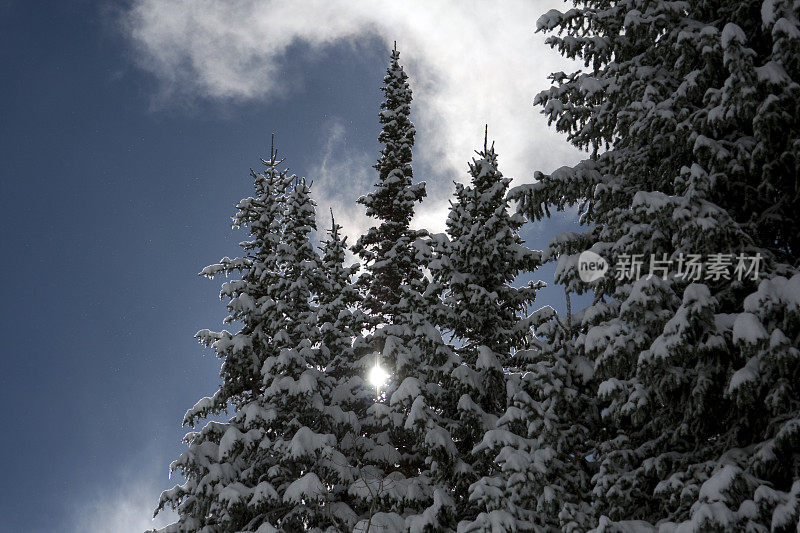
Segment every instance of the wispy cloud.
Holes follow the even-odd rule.
[[[177,514],[170,510],[163,511],[153,520],[153,513],[165,481],[165,467],[170,462],[159,454],[146,454],[149,459],[145,460],[142,454],[107,481],[114,488],[98,487],[79,496],[80,500],[71,503],[73,512],[71,528],[66,530],[77,533],[139,533],[168,525],[177,519]]]
[[[494,2],[489,0],[427,2],[418,0],[400,2],[359,0],[332,2],[321,0],[296,0],[292,2],[253,0],[136,0],[126,16],[126,28],[139,53],[140,65],[158,78],[168,98],[195,96],[226,100],[248,100],[280,96],[291,90],[280,74],[289,46],[302,41],[314,52],[336,42],[353,42],[367,35],[380,37],[388,47],[396,40],[414,89],[415,120],[418,132],[415,154],[418,178],[429,181],[428,198],[417,216],[417,223],[441,231],[446,200],[452,192],[452,180],[466,180],[466,163],[482,144],[484,123],[489,125],[489,139],[495,139],[503,172],[521,182],[530,181],[534,169],[548,170],[577,161],[580,155],[551,130],[532,103],[535,93],[548,86],[548,73],[575,68],[543,44],[544,35],[534,33],[537,17],[548,10],[565,4],[556,0]],[[333,194],[334,205],[346,196],[358,197],[373,180],[370,167],[376,154],[362,154],[357,151],[339,152],[345,163],[320,160],[317,170],[324,173],[354,172],[364,181],[337,182],[347,189]],[[351,214],[354,206],[350,203],[338,210],[352,235],[362,230],[367,220]],[[338,135],[346,134],[339,123]]]
[[[359,228],[369,227],[370,220],[356,200],[365,193],[364,186],[378,178],[371,166],[374,159],[371,154],[347,146],[346,139],[347,134],[343,121],[337,118],[331,118],[327,124],[326,143],[317,158],[318,163],[311,168],[309,177],[313,179],[312,193],[318,205],[317,220],[318,229],[321,234],[330,228],[330,209],[332,209],[337,223],[343,226],[343,233],[347,235],[349,244],[354,244],[359,235]]]

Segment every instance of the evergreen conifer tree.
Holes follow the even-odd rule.
[[[381,104],[379,119],[382,126],[378,139],[383,145],[380,157],[375,167],[379,176],[374,190],[357,201],[366,207],[366,214],[381,221],[379,225],[371,228],[360,237],[353,249],[361,258],[365,270],[360,279],[365,291],[363,307],[377,320],[394,315],[401,297],[400,286],[422,278],[422,272],[416,259],[413,243],[421,234],[409,228],[415,205],[425,197],[425,182],[413,183],[412,158],[415,130],[410,118],[412,95],[407,76],[399,62],[399,53],[395,46],[390,57],[390,62],[381,90],[386,98]]]
[[[379,362],[389,375],[387,382],[379,389],[364,421],[366,450],[360,478],[352,489],[372,511],[358,527],[387,531],[401,531],[407,527],[414,531],[441,527],[441,523],[454,520],[449,514],[451,491],[433,484],[426,461],[433,436],[442,430],[438,411],[443,393],[441,376],[453,364],[453,356],[436,327],[435,314],[440,302],[437,289],[422,272],[431,255],[426,231],[409,228],[415,206],[425,195],[425,183],[414,183],[411,162],[415,130],[410,120],[411,91],[396,48],[392,52],[382,90],[385,96],[380,113],[382,151],[377,166],[379,178],[373,191],[358,201],[367,207],[367,214],[381,221],[359,239],[353,249],[363,260],[364,271],[359,280],[363,293],[363,308],[369,316],[371,332],[360,341],[359,349],[365,354],[361,362],[366,368]]]
[[[547,175],[537,174],[537,183],[511,191],[521,210],[534,220],[544,219],[550,206],[580,205],[586,231],[554,239],[547,254],[565,265],[563,278],[578,286],[577,253],[590,249],[610,262],[611,272],[594,284],[595,302],[581,314],[580,332],[571,346],[571,356],[591,359],[602,423],[593,433],[595,453],[584,458],[597,470],[579,503],[590,512],[581,519],[601,531],[660,527],[659,531],[787,531],[796,529],[800,512],[800,463],[797,452],[800,435],[800,351],[797,224],[798,202],[800,39],[797,7],[782,1],[606,3],[580,0],[569,12],[550,11],[539,20],[539,30],[559,30],[547,41],[566,56],[584,61],[585,70],[552,74],[554,86],[536,97],[550,119],[576,146],[592,150],[590,159]]]
[[[333,391],[334,401],[350,416],[360,417],[374,398],[372,391],[367,391],[363,377],[364,373],[360,357],[353,345],[354,340],[360,337],[361,331],[367,319],[359,308],[360,296],[357,286],[352,281],[358,270],[359,264],[345,266],[347,246],[345,237],[340,234],[341,226],[335,222],[331,210],[331,227],[328,233],[328,237],[322,244],[322,271],[325,276],[317,296],[319,331],[322,351],[321,358],[327,362],[327,372],[337,383],[339,390]],[[349,439],[357,440],[360,432],[355,430]]]
[[[346,310],[349,301],[332,297],[336,284],[343,283],[347,272],[339,264],[336,237],[326,243],[322,262],[313,248],[310,237],[315,225],[314,205],[306,182],[275,170],[280,163],[273,152],[265,175],[255,174],[258,197],[242,200],[235,222],[249,226],[253,239],[241,244],[248,254],[242,259],[226,260],[203,271],[206,276],[229,271],[236,265],[243,272],[241,280],[227,281],[221,295],[229,297],[229,321],[241,321],[244,327],[237,333],[201,331],[197,336],[224,358],[220,391],[225,392],[227,383],[244,383],[237,396],[216,395],[202,400],[186,414],[184,423],[194,425],[198,419],[223,412],[229,403],[236,411],[227,422],[210,421],[200,430],[186,435],[188,449],[170,467],[181,471],[187,481],[161,494],[159,510],[168,505],[178,510],[179,521],[165,528],[164,532],[200,532],[338,531],[353,528],[359,512],[348,505],[348,490],[356,474],[351,461],[340,449],[350,454],[352,436],[358,434],[357,421],[335,399],[338,382],[329,358],[341,357],[347,331],[333,332],[337,325],[329,320],[332,316],[347,322],[340,310]],[[229,357],[237,366],[226,367]],[[352,296],[352,289],[341,291]]]
[[[367,408],[374,402],[374,391],[364,380],[365,370],[361,356],[354,345],[354,340],[359,339],[363,327],[368,321],[359,308],[360,292],[352,280],[358,269],[358,264],[347,267],[345,263],[347,246],[345,237],[340,234],[341,226],[336,223],[331,210],[331,226],[327,238],[322,244],[322,270],[324,277],[317,296],[318,308],[317,322],[319,326],[320,358],[326,365],[325,372],[332,382],[324,392],[326,413],[333,421],[333,432],[336,438],[338,454],[330,458],[334,465],[341,467],[334,500],[348,503],[347,528],[351,531],[358,519],[369,514],[370,506],[362,498],[354,497],[349,488],[363,476],[363,454],[370,449],[370,439],[364,435],[363,427]]]
[[[184,422],[193,423],[195,417],[220,414],[229,404],[240,405],[259,396],[263,389],[260,371],[271,345],[271,340],[262,327],[264,317],[254,309],[267,299],[268,288],[278,280],[277,252],[281,239],[286,193],[292,179],[288,172],[279,168],[283,161],[278,159],[273,143],[269,160],[261,160],[266,168],[262,174],[251,170],[256,196],[243,199],[237,205],[237,212],[232,220],[234,227],[248,227],[251,240],[242,242],[241,246],[246,253],[244,257],[232,259],[225,257],[218,263],[204,268],[200,275],[210,278],[223,274],[227,277],[241,272],[241,279],[224,283],[219,298],[229,298],[227,323],[241,320],[244,327],[234,336],[225,331],[218,333],[202,330],[197,335],[199,341],[209,347],[213,344],[218,356],[223,360],[220,373],[222,385],[210,402],[203,402],[202,409],[189,412],[193,415]]]
[[[522,288],[511,285],[519,274],[533,271],[540,263],[542,253],[525,248],[519,232],[525,218],[510,213],[506,195],[511,180],[499,172],[497,154],[485,136],[483,148],[469,166],[470,185],[456,184],[455,199],[452,203],[447,222],[447,235],[435,239],[436,254],[430,268],[434,280],[444,288],[444,307],[441,316],[442,328],[452,333],[460,345],[457,349],[458,363],[443,382],[446,400],[439,406],[448,425],[444,427],[452,438],[447,460],[433,447],[434,478],[452,491],[455,501],[454,516],[462,522],[462,528],[477,517],[484,488],[499,474],[494,460],[499,452],[475,447],[494,434],[496,423],[506,410],[506,369],[513,366],[512,360],[516,351],[526,346],[532,340],[531,317],[525,314],[540,285],[532,282]]]
[[[508,406],[493,429],[488,431],[477,449],[493,458],[497,465],[492,475],[486,476],[471,487],[473,501],[482,512],[473,522],[462,524],[460,531],[506,530],[513,531],[558,530],[563,531],[585,531],[591,528],[593,511],[587,494],[591,492],[591,478],[595,470],[591,457],[595,452],[593,440],[600,424],[594,400],[595,383],[591,380],[593,372],[591,362],[575,353],[574,341],[580,330],[581,313],[560,318],[551,307],[547,306],[536,311],[531,317],[536,333],[530,348],[517,351],[514,358],[514,367],[505,375]]]

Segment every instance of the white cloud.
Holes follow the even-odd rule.
[[[89,492],[79,495],[80,501],[71,502],[73,511],[71,531],[83,533],[140,533],[165,526],[177,520],[177,514],[170,509],[163,510],[154,520],[152,516],[165,480],[165,469],[168,461],[160,456],[156,461],[151,453],[149,461],[143,458],[144,454],[137,454],[136,460],[107,481],[114,484],[114,488],[96,487]]]
[[[495,139],[503,174],[516,178],[516,183],[529,182],[535,169],[548,170],[579,160],[580,154],[553,132],[532,102],[536,93],[549,85],[548,73],[574,68],[544,44],[544,35],[534,33],[537,18],[549,9],[565,5],[557,0],[516,0],[500,3],[488,0],[426,2],[422,0],[390,1],[358,0],[335,2],[320,0],[296,0],[292,2],[249,0],[136,0],[127,17],[127,28],[137,47],[141,66],[157,76],[170,96],[186,94],[224,100],[246,100],[285,95],[292,89],[280,73],[288,46],[303,41],[314,51],[336,42],[351,42],[368,35],[379,36],[389,47],[395,39],[412,83],[417,131],[415,176],[429,182],[427,200],[419,212],[417,222],[438,231],[443,228],[443,213],[452,190],[452,180],[466,180],[466,164],[483,141],[484,123],[489,125],[489,139]],[[367,188],[373,181],[358,173],[371,171],[374,154],[344,153],[344,162],[320,161],[318,171],[338,173],[346,169],[365,179],[356,185]],[[348,232],[360,232],[367,219],[351,216],[353,199],[366,190],[353,191],[352,182],[341,182],[343,190],[328,188],[325,202],[347,207],[336,211],[351,224],[359,225]],[[366,167],[354,166],[366,158]]]
[[[318,205],[317,216],[318,231],[321,235],[330,228],[330,209],[332,209],[337,223],[341,225],[350,245],[354,244],[360,233],[359,228],[369,227],[371,220],[366,216],[363,207],[355,201],[365,193],[364,187],[376,179],[377,175],[371,166],[374,158],[365,152],[346,148],[346,130],[341,119],[333,118],[327,124],[326,144],[318,158],[318,163],[311,168],[309,177],[313,180],[312,194]]]

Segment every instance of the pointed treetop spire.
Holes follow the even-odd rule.
[[[278,159],[278,152],[275,146],[274,139],[276,134],[272,133],[271,135],[270,150],[270,155],[268,160],[261,158],[261,162],[266,166],[271,167],[277,167],[283,163],[284,159]]]
[[[339,230],[343,227],[336,223],[332,206],[328,209],[330,210],[331,223],[330,230],[327,232],[331,235],[331,240],[339,242],[341,240],[343,243],[346,239],[346,236],[344,239],[340,239]]]
[[[378,172],[378,179],[373,190],[358,200],[366,209],[367,216],[377,219],[378,223],[359,239],[353,250],[363,261],[366,271],[361,282],[366,288],[366,308],[374,312],[375,316],[394,315],[394,308],[400,301],[399,286],[422,277],[412,244],[418,235],[410,227],[416,204],[426,195],[424,182],[414,183],[412,165],[412,151],[414,143],[415,129],[410,119],[412,95],[407,76],[399,62],[395,43],[381,90],[385,96],[379,116],[381,131],[377,139],[383,146],[378,161],[374,167]]]

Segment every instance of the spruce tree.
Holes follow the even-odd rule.
[[[222,384],[211,400],[204,401],[187,414],[186,423],[193,423],[196,417],[221,414],[229,404],[240,405],[259,396],[263,388],[260,372],[261,366],[270,350],[271,340],[262,328],[263,316],[255,310],[267,299],[268,288],[278,280],[277,252],[281,237],[286,194],[292,178],[287,171],[279,168],[282,162],[272,144],[269,161],[261,159],[266,171],[258,173],[251,169],[250,174],[253,179],[256,196],[244,198],[237,205],[237,211],[232,220],[235,228],[249,227],[250,240],[240,243],[246,255],[233,259],[225,257],[219,263],[205,267],[199,275],[210,278],[220,275],[234,276],[241,272],[241,279],[223,283],[219,298],[229,298],[227,323],[240,321],[244,324],[237,334],[232,335],[226,331],[215,333],[205,329],[198,332],[197,337],[205,346],[213,346],[218,356],[223,360],[220,373]]]
[[[511,531],[558,530],[572,532],[586,531],[591,528],[593,510],[587,495],[591,490],[591,477],[596,470],[591,459],[594,453],[593,438],[599,426],[599,419],[594,400],[596,385],[591,379],[592,363],[574,352],[574,340],[579,331],[582,313],[560,317],[547,305],[533,313],[531,320],[536,332],[536,338],[531,340],[531,347],[515,352],[514,366],[506,375],[507,409],[497,421],[496,427],[488,431],[476,450],[488,455],[498,464],[492,475],[486,476],[471,487],[472,499],[482,513],[472,522],[462,524],[460,531],[506,530]]]
[[[374,168],[378,171],[378,180],[373,191],[357,200],[365,206],[367,215],[380,221],[379,225],[371,228],[359,238],[352,251],[361,257],[365,270],[360,279],[365,292],[363,307],[377,320],[392,317],[401,298],[400,286],[421,278],[422,272],[416,259],[413,243],[421,234],[409,228],[415,205],[425,197],[425,182],[413,183],[412,158],[415,130],[410,118],[412,95],[407,76],[399,62],[399,53],[395,46],[390,57],[390,63],[381,88],[385,98],[381,105],[379,119],[382,126],[378,139],[383,145],[380,157]]]
[[[346,237],[342,237],[340,233],[342,226],[336,223],[331,210],[331,225],[327,239],[323,241],[321,248],[322,255],[321,264],[324,277],[317,296],[318,308],[317,318],[321,343],[322,359],[327,362],[327,372],[335,379],[340,390],[334,391],[335,401],[350,416],[363,416],[363,411],[373,398],[371,391],[367,391],[363,378],[364,369],[353,345],[354,339],[358,338],[367,319],[359,308],[360,298],[358,288],[353,281],[359,267],[357,263],[350,266],[345,266],[347,246]],[[358,436],[359,430],[349,437],[355,440]]]
[[[363,426],[367,408],[374,402],[374,391],[364,380],[365,370],[362,359],[354,344],[367,320],[359,308],[360,294],[353,280],[359,265],[345,266],[347,245],[346,238],[340,235],[341,226],[336,223],[331,210],[331,227],[321,247],[324,277],[316,299],[318,306],[317,322],[319,326],[320,359],[326,363],[325,372],[332,382],[324,393],[326,413],[334,422],[333,429],[337,444],[337,455],[330,457],[333,464],[343,467],[335,491],[334,500],[348,503],[347,530],[354,528],[357,519],[368,515],[369,507],[362,499],[352,496],[350,489],[352,484],[363,477],[363,454],[370,449],[370,441],[364,434]]]
[[[326,277],[310,239],[315,226],[314,207],[306,182],[275,170],[280,163],[273,152],[265,175],[255,174],[258,197],[242,200],[235,222],[249,226],[253,240],[241,243],[247,254],[242,259],[226,260],[202,271],[207,275],[230,271],[230,265],[239,265],[243,279],[225,282],[222,295],[230,298],[228,322],[239,321],[244,325],[238,333],[202,331],[197,335],[223,359],[221,392],[202,400],[186,414],[184,424],[194,425],[198,419],[223,412],[229,404],[235,412],[227,422],[209,421],[201,430],[186,434],[188,448],[170,468],[181,471],[187,481],[161,494],[158,510],[170,505],[178,511],[179,521],[165,528],[164,532],[191,532],[200,531],[241,532],[345,530],[353,526],[359,516],[347,502],[347,492],[355,474],[347,455],[349,447],[338,438],[359,432],[343,423],[352,420],[334,400],[337,380],[329,371],[327,357],[336,357],[345,343],[331,332],[327,319],[320,328],[319,317],[327,318],[348,303],[330,299],[331,279],[341,281],[342,273],[330,251],[324,264],[333,269]],[[228,382],[238,385],[238,396],[224,396]],[[237,362],[237,366],[225,367],[229,360]],[[248,365],[239,364],[247,356]],[[275,217],[279,205],[283,210]]]
[[[369,316],[370,331],[358,344],[359,353],[363,353],[362,364],[366,369],[378,362],[389,374],[387,382],[378,390],[364,420],[366,450],[360,478],[351,489],[370,510],[368,517],[359,524],[360,528],[380,528],[384,531],[402,530],[407,527],[414,531],[441,526],[440,521],[451,522],[449,502],[452,496],[448,488],[434,485],[425,462],[430,436],[441,429],[438,411],[443,393],[441,376],[453,363],[453,356],[436,327],[435,310],[439,304],[439,293],[422,272],[430,256],[430,244],[426,241],[427,231],[410,229],[415,206],[425,195],[425,183],[413,183],[411,163],[415,130],[410,118],[411,91],[396,48],[392,52],[382,90],[386,99],[381,103],[379,141],[384,145],[376,167],[379,177],[373,191],[358,200],[379,223],[359,239],[353,249],[362,258],[364,270],[359,280],[363,298],[362,306]]]
[[[519,317],[534,300],[536,288],[541,284],[530,283],[523,287],[514,287],[512,283],[520,273],[531,272],[541,263],[541,253],[526,248],[518,232],[525,221],[522,215],[510,213],[506,195],[511,179],[504,177],[498,168],[498,155],[485,137],[483,148],[469,165],[470,185],[455,184],[456,190],[447,221],[447,239],[443,244],[436,264],[432,269],[434,279],[446,285],[444,300],[448,313],[445,318],[445,325],[462,343],[460,354],[467,354],[470,361],[478,357],[478,346],[483,346],[498,354],[509,354],[524,345],[531,335],[530,324]]]
[[[498,171],[498,156],[485,136],[483,148],[469,166],[470,185],[456,184],[455,196],[447,221],[447,235],[435,239],[435,257],[430,266],[433,279],[443,287],[443,308],[440,318],[441,327],[452,334],[458,342],[458,365],[445,377],[446,400],[439,405],[443,418],[449,422],[445,429],[450,440],[447,455],[432,447],[433,477],[451,490],[455,499],[453,516],[462,521],[461,528],[477,517],[484,489],[500,474],[495,459],[500,450],[487,450],[477,446],[493,435],[498,419],[506,410],[506,369],[513,366],[514,353],[532,341],[531,317],[526,314],[540,284],[531,282],[520,288],[512,285],[519,274],[533,271],[540,263],[542,253],[525,248],[519,232],[525,218],[510,212],[506,196],[511,180]]]
[[[570,349],[573,356],[591,359],[602,423],[593,433],[595,452],[585,457],[597,471],[580,503],[589,512],[582,527],[595,526],[601,531],[660,526],[660,530],[788,531],[796,529],[800,507],[800,387],[797,217],[800,195],[797,175],[799,150],[800,33],[796,6],[786,2],[657,2],[612,4],[581,0],[569,12],[549,11],[537,23],[541,31],[559,30],[547,40],[565,56],[584,61],[584,70],[553,74],[553,87],[536,97],[550,121],[578,147],[592,150],[590,159],[547,175],[537,173],[537,183],[511,191],[531,220],[544,220],[550,208],[580,203],[585,231],[562,236],[552,242],[547,254],[565,265],[564,278],[573,286],[580,286],[576,265],[577,253],[590,249],[610,262],[611,272],[591,285],[595,303],[582,312],[581,329]],[[693,254],[701,255],[704,269],[698,274],[689,268]],[[641,275],[630,267],[641,260]],[[760,260],[759,272],[746,272]]]

